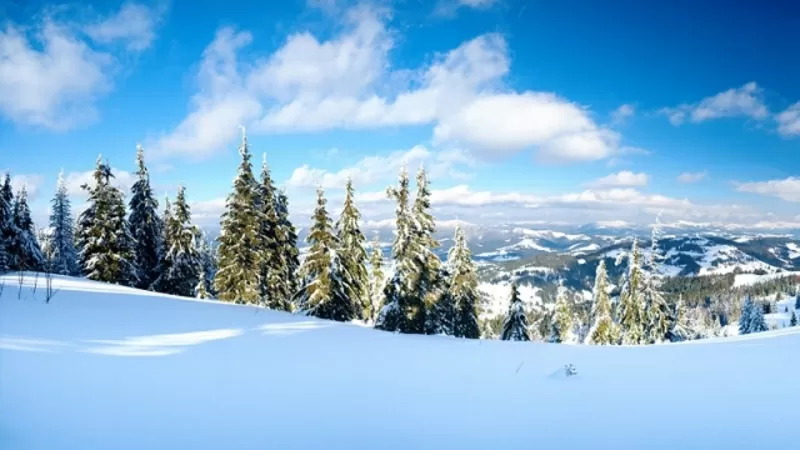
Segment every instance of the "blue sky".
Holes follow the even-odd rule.
[[[782,3],[704,1],[640,2],[469,0],[346,2],[334,0],[289,0],[282,2],[205,2],[202,9],[187,1],[50,4],[42,2],[4,2],[0,9],[0,67],[0,169],[7,169],[33,192],[37,217],[45,217],[58,172],[63,169],[80,205],[79,188],[100,152],[117,170],[120,184],[129,186],[137,142],[143,144],[158,193],[173,194],[177,185],[185,184],[199,223],[215,223],[238,164],[239,124],[245,125],[257,163],[265,151],[277,181],[287,188],[296,220],[304,222],[313,204],[315,186],[322,184],[336,206],[347,175],[353,178],[366,221],[390,219],[392,207],[381,193],[405,161],[413,171],[422,163],[431,173],[437,217],[445,220],[582,222],[616,220],[648,222],[661,210],[668,220],[745,223],[800,223],[800,157],[800,60],[794,57],[800,37],[800,10]]]

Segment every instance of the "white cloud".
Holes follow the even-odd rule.
[[[286,184],[291,187],[312,187],[321,186],[327,189],[340,189],[344,187],[347,178],[351,178],[355,186],[368,186],[378,182],[384,182],[395,177],[404,163],[412,175],[423,164],[431,178],[453,177],[457,178],[468,176],[459,170],[463,167],[472,167],[473,160],[462,152],[454,150],[432,152],[420,144],[407,151],[397,151],[385,156],[372,156],[366,157],[359,161],[352,167],[333,172],[304,165],[295,169]]]
[[[632,117],[635,113],[635,107],[630,104],[623,104],[611,113],[612,123],[617,124],[621,124],[625,123],[628,118]]]
[[[741,116],[756,119],[763,119],[768,116],[769,112],[763,101],[763,90],[754,82],[750,82],[740,87],[733,88],[704,99],[697,103],[691,104],[683,104],[673,108],[664,108],[659,111],[666,115],[674,126],[681,125],[688,115],[692,122],[698,123],[708,120],[726,117],[734,117]]]
[[[707,175],[707,171],[703,171],[701,172],[683,172],[677,177],[677,181],[681,183],[694,183],[703,180]]]
[[[155,38],[155,27],[164,11],[163,8],[153,9],[143,5],[134,3],[125,3],[117,13],[109,17],[100,20],[85,27],[85,31],[95,42],[106,44],[118,41],[124,42],[129,51],[142,51],[150,47]]]
[[[42,21],[29,28],[24,28],[11,23],[0,25],[0,113],[16,124],[31,125],[61,131],[88,124],[97,119],[98,113],[94,103],[112,88],[112,78],[118,68],[114,56],[110,53],[91,47],[72,24],[58,22],[47,15]],[[130,4],[122,8],[136,9],[136,5]]]
[[[629,171],[621,171],[598,179],[590,183],[589,186],[601,189],[615,187],[623,187],[644,186],[648,184],[649,179],[649,175],[645,173],[636,173]]]
[[[800,102],[797,102],[786,109],[777,115],[776,119],[778,122],[778,132],[782,135],[786,137],[796,136],[800,135]]]
[[[94,186],[95,182],[93,176],[94,170],[90,170],[83,172],[70,172],[65,176],[65,180],[69,194],[78,198],[83,198],[87,196],[86,191],[82,189],[82,185]],[[111,184],[121,189],[125,194],[129,193],[131,186],[136,182],[136,175],[126,171],[112,168],[112,173],[114,177],[111,182]]]
[[[157,147],[168,153],[191,153],[201,157],[222,149],[236,136],[235,121],[256,125],[250,130],[263,133],[315,132],[339,128],[358,129],[413,125],[433,125],[435,143],[473,150],[484,155],[506,154],[526,149],[537,149],[540,161],[590,161],[610,157],[619,151],[620,135],[596,124],[586,108],[550,93],[529,91],[515,92],[506,88],[504,80],[510,69],[508,50],[503,36],[491,33],[479,36],[444,54],[434,55],[430,63],[412,70],[392,69],[388,56],[395,43],[395,32],[386,27],[388,12],[361,6],[350,10],[340,33],[323,42],[307,31],[290,35],[281,47],[267,58],[239,66],[236,60],[238,50],[250,42],[250,34],[222,30],[206,51],[200,71],[201,89],[194,100],[190,115],[176,130],[163,137]],[[214,132],[198,124],[215,123]]]
[[[737,183],[736,187],[737,191],[777,197],[790,202],[800,202],[800,178],[793,177],[789,177],[781,180],[772,180],[760,182],[755,182]]]
[[[29,201],[36,199],[38,195],[44,179],[41,175],[35,174],[22,174],[18,175],[12,175],[11,180],[11,185],[15,193],[19,191],[24,187],[27,192]]]

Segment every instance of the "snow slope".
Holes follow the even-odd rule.
[[[462,340],[446,337],[404,336],[249,307],[183,299],[72,279],[57,279],[60,290],[50,304],[44,304],[42,289],[24,288],[18,300],[15,277],[8,277],[0,301],[0,448],[12,450],[273,449],[482,449],[493,448],[626,449],[795,448],[797,439],[792,432],[775,432],[775,417],[791,417],[800,399],[794,389],[800,362],[794,355],[800,343],[800,327],[723,340],[646,347],[600,347]],[[563,367],[573,363],[579,375],[566,378]]]

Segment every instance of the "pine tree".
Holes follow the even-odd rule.
[[[336,224],[335,228],[340,247],[338,251],[343,264],[349,274],[349,282],[347,286],[348,295],[356,305],[358,319],[365,320],[370,317],[370,307],[369,276],[366,265],[368,257],[365,247],[366,240],[360,228],[359,223],[361,216],[354,203],[354,192],[352,180],[348,179],[346,183],[346,193],[343,208],[339,219]]]
[[[349,295],[349,275],[337,251],[339,243],[334,231],[332,222],[326,210],[326,200],[322,188],[317,189],[317,202],[307,240],[310,245],[309,251],[299,270],[303,284],[298,293],[297,299],[300,309],[307,314],[326,319],[341,321],[351,321],[357,316],[357,306]]]
[[[227,198],[225,211],[222,216],[221,233],[218,239],[218,269],[214,282],[217,297],[224,301],[249,304],[258,304],[260,300],[259,290],[262,255],[258,240],[260,224],[256,201],[257,194],[256,190],[257,184],[253,176],[251,158],[244,129],[242,126],[242,140],[239,150],[242,160],[236,177],[233,184],[234,190]]]
[[[18,232],[14,224],[13,207],[14,203],[13,190],[11,185],[10,174],[6,172],[3,185],[0,189],[0,273],[6,272],[10,269],[11,261],[11,243],[15,240]]]
[[[77,232],[77,238],[82,269],[89,279],[132,286],[137,282],[136,269],[133,250],[133,239],[127,222],[123,193],[109,182],[113,176],[110,166],[98,157],[93,175],[94,186],[85,185],[81,187],[89,193],[88,201],[89,205],[79,217],[79,224]]]
[[[554,331],[553,339],[550,342],[567,343],[572,340],[573,314],[569,303],[566,289],[561,288],[556,300],[554,315],[553,319]]]
[[[198,254],[200,261],[200,270],[202,270],[202,279],[205,284],[205,289],[212,299],[214,295],[213,282],[216,272],[216,263],[215,254],[211,247],[208,239],[205,234],[201,233],[201,235],[198,239]]]
[[[289,217],[288,204],[288,199],[286,193],[281,190],[278,194],[277,210],[279,219],[279,226],[280,232],[276,234],[280,239],[278,242],[278,252],[283,263],[282,268],[283,272],[280,287],[282,296],[290,300],[288,303],[288,311],[294,311],[294,305],[291,301],[298,289],[297,274],[300,265],[299,258],[299,251],[297,247],[297,232]]]
[[[455,232],[454,243],[448,254],[448,266],[450,275],[448,291],[456,305],[455,330],[455,336],[467,338],[476,339],[480,337],[480,329],[478,321],[478,305],[480,297],[478,286],[477,270],[472,260],[471,252],[467,244],[465,234],[461,228],[457,227]]]
[[[686,316],[685,307],[682,297],[681,296],[675,306],[674,319],[669,334],[669,340],[672,342],[679,342],[691,339],[691,330]]]
[[[202,264],[200,264],[197,269],[198,273],[198,280],[197,284],[194,289],[194,296],[199,299],[212,299],[212,296],[207,289],[208,283],[206,276],[206,271]]]
[[[795,312],[793,309],[790,322],[790,326],[793,327],[797,326],[798,322],[798,320]]]
[[[596,271],[595,282],[593,290],[593,302],[591,314],[592,321],[592,326],[588,333],[588,343],[598,345],[613,345],[618,343],[619,339],[619,334],[617,326],[613,320],[611,310],[611,303],[608,291],[608,283],[605,262],[602,258],[598,264]]]
[[[669,309],[661,291],[661,283],[659,271],[662,258],[658,242],[661,233],[659,219],[657,216],[656,223],[652,226],[651,246],[647,262],[647,270],[642,275],[642,298],[645,310],[647,343],[660,343],[668,339],[670,327]]]
[[[516,282],[512,282],[511,289],[511,297],[508,311],[503,325],[503,329],[501,337],[502,340],[525,341],[530,341],[530,336],[528,330],[528,325],[523,302],[520,297],[518,288]]]
[[[164,254],[163,243],[164,223],[157,213],[158,203],[153,194],[151,187],[149,174],[144,161],[143,147],[137,145],[137,180],[131,188],[131,198],[129,204],[130,212],[129,221],[131,230],[135,241],[134,250],[138,278],[137,287],[144,289],[149,289],[158,276],[160,264]]]
[[[425,170],[420,167],[416,179],[416,185],[417,189],[411,215],[411,224],[410,255],[416,264],[416,269],[410,284],[407,318],[409,327],[406,333],[421,333],[425,332],[426,314],[440,298],[446,286],[441,276],[441,261],[435,251],[441,244],[434,238],[435,228],[435,223],[430,211],[431,206],[430,199],[431,193]],[[475,329],[464,330],[470,337],[479,337],[479,331],[476,318]],[[471,323],[465,322],[463,326],[468,327]]]
[[[622,289],[620,297],[619,311],[620,331],[623,344],[632,345],[637,345],[646,343],[647,339],[645,332],[646,319],[641,290],[641,280],[640,253],[638,247],[638,240],[634,238],[631,251],[628,257],[628,267],[627,278]]]
[[[370,308],[368,316],[368,321],[375,321],[378,309],[380,308],[383,297],[383,293],[386,283],[385,276],[383,270],[383,253],[380,246],[379,236],[377,232],[371,246],[371,250],[369,262],[370,268]]]
[[[45,258],[37,239],[35,227],[31,218],[30,211],[27,201],[27,192],[24,186],[17,194],[13,210],[14,226],[17,234],[10,247],[11,262],[10,267],[12,270],[29,271],[39,271],[44,270]]]
[[[167,245],[159,270],[160,274],[153,284],[155,290],[169,294],[189,297],[193,295],[198,282],[198,267],[202,264],[197,250],[196,241],[199,235],[197,228],[192,225],[190,208],[186,200],[184,186],[179,186],[177,196],[169,220],[165,225],[167,237],[165,241]]]
[[[78,265],[70,198],[69,200],[66,183],[62,171],[59,175],[57,191],[51,203],[50,228],[48,260],[50,265],[50,270],[54,273],[64,275],[77,275],[80,270]]]
[[[284,263],[279,249],[279,242],[283,241],[284,237],[279,235],[284,231],[279,225],[280,219],[278,213],[278,201],[274,184],[266,158],[266,153],[263,158],[260,181],[257,190],[257,211],[259,215],[259,231],[258,240],[260,244],[261,257],[259,294],[264,305],[272,309],[283,310],[287,311],[291,309],[289,305],[290,301],[289,293],[284,292],[281,288],[285,271],[283,267]]]
[[[768,330],[764,317],[763,309],[753,302],[749,296],[743,306],[739,324],[739,334],[748,334],[762,332]]]

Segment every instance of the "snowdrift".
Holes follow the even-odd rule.
[[[800,399],[796,391],[800,337],[797,328],[727,339],[645,347],[600,347],[462,340],[446,337],[407,336],[255,308],[179,298],[70,278],[56,278],[57,295],[46,305],[41,278],[35,293],[29,276],[18,298],[17,277],[8,275],[0,302],[0,449],[16,450],[271,449],[557,449],[697,449],[796,448],[797,439],[791,427],[775,427],[795,412]],[[566,364],[572,364],[578,375],[566,376]]]

